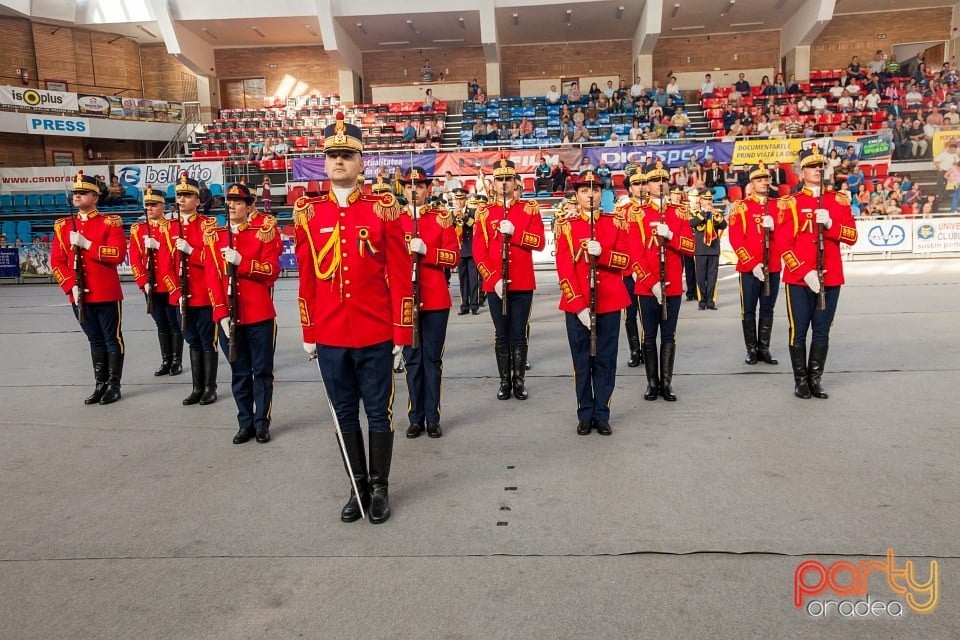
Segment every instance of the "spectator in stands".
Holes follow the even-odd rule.
[[[553,185],[553,192],[565,192],[567,187],[567,182],[570,176],[571,175],[563,160],[558,160],[558,162],[552,173]]]
[[[476,100],[476,96],[480,91],[480,84],[479,86],[478,81],[475,77],[471,82],[469,86],[469,99]]]
[[[199,199],[200,203],[198,208],[202,208],[204,216],[207,216],[214,203],[214,199],[211,191],[205,181],[202,180],[198,181],[199,193]]]
[[[412,143],[416,140],[417,131],[411,120],[406,120],[402,129],[402,142],[407,143]],[[482,125],[482,121],[478,120],[478,123]],[[485,128],[482,133],[486,133]]]
[[[266,213],[272,213],[272,192],[271,194],[272,183],[269,177],[265,176],[261,182],[260,193],[260,202],[262,210]]]
[[[601,94],[601,90],[596,82],[593,82],[590,86],[588,93],[588,100],[594,102],[598,100]]]
[[[814,115],[821,115],[831,113],[827,108],[828,103],[825,97],[821,94],[815,96],[811,101],[811,105],[813,109]]]
[[[437,147],[438,147],[442,139],[443,128],[442,127],[439,120],[435,118],[431,118],[426,122],[425,133],[427,141]]]
[[[680,87],[676,76],[670,76],[669,81],[665,89],[665,95],[676,102],[678,101],[682,103],[683,99]]]
[[[583,125],[583,123],[577,123],[574,128],[572,139],[573,144],[580,143],[585,143],[590,141],[590,137],[589,132]]]
[[[785,138],[786,136],[784,123],[779,116],[774,115],[770,122],[769,133],[768,137],[772,139],[778,139]]]
[[[637,142],[642,140],[643,132],[639,120],[635,119],[633,121],[633,125],[628,133],[628,140],[631,142]]]
[[[714,97],[715,88],[715,84],[713,82],[711,74],[707,73],[701,86],[701,98],[710,98]]]
[[[887,114],[895,119],[900,119],[905,117],[905,113],[903,104],[901,98],[893,101],[887,106],[886,110]]]
[[[486,135],[486,141],[492,142],[496,142],[499,140],[509,140],[509,131],[505,122],[498,124],[497,120],[492,120],[487,124]]]
[[[254,162],[258,161],[262,159],[263,146],[263,142],[259,141],[250,141],[248,148],[248,155],[247,159]]]
[[[841,113],[847,113],[853,110],[854,106],[854,101],[850,94],[846,91],[843,91],[837,102],[837,110]]]
[[[422,65],[420,70],[421,76],[423,82],[433,82],[433,70],[429,59],[424,59],[423,65]]]
[[[612,100],[614,94],[616,89],[613,85],[612,80],[608,80],[606,86],[603,90],[603,94],[608,100]]]
[[[608,110],[610,106],[610,102],[604,93],[601,93],[596,102],[596,106],[598,110],[604,112]]]
[[[958,146],[956,141],[950,140],[943,151],[938,155],[934,161],[934,165],[937,172],[937,194],[940,198],[945,199],[946,193],[947,177],[947,173],[960,163],[960,154],[958,154]]]
[[[583,112],[584,116],[582,122],[587,125],[596,124],[599,117],[599,110],[593,100],[588,103],[587,109]],[[575,122],[577,121],[577,115],[574,116]],[[580,110],[578,107],[578,113]]]
[[[651,101],[646,114],[648,121],[652,122],[655,119],[662,118],[664,115],[664,110],[657,101]],[[663,91],[660,88],[659,91]]]
[[[582,99],[582,95],[577,82],[573,81],[570,85],[570,88],[568,89],[567,98],[568,103],[575,104],[579,103]]]
[[[572,113],[568,108],[567,104],[563,104],[560,109],[559,118],[562,124],[566,124],[572,122]]]
[[[634,83],[630,86],[630,96],[633,102],[635,103],[645,96],[645,93],[642,81],[640,76],[638,75],[635,79]]]
[[[704,181],[705,186],[712,189],[718,186],[725,187],[726,185],[724,172],[717,161],[710,159],[709,166],[705,174]]]
[[[886,67],[886,73],[888,77],[899,77],[901,74],[901,64],[897,61],[895,53],[891,52],[887,58]]]
[[[804,95],[798,101],[796,105],[797,111],[800,115],[806,116],[813,112],[813,107],[809,98]]]
[[[853,201],[857,203],[858,211],[865,211],[869,204],[871,196],[871,194],[865,183],[861,183],[856,191]]]
[[[462,189],[463,185],[459,177],[453,176],[452,172],[448,170],[445,174],[443,186],[443,194],[447,200],[452,200],[453,196],[453,191],[456,189]]]
[[[791,73],[788,78],[786,85],[786,93],[793,95],[800,94],[804,93],[799,83],[796,79],[795,74]]]
[[[882,49],[875,51],[874,58],[870,61],[868,65],[870,73],[880,75],[884,73],[886,68],[886,64],[884,58],[884,54]]]
[[[782,73],[777,73],[773,82],[770,93],[774,95],[781,95],[787,93],[787,86],[786,82]]]
[[[629,99],[619,88],[614,94],[608,110],[613,113],[623,113],[625,102]]]
[[[784,124],[784,132],[787,137],[800,137],[803,132],[803,126],[797,114],[790,116]]]
[[[104,202],[107,206],[117,206],[122,205],[123,189],[119,182],[117,175],[112,175],[110,179],[110,184],[107,191],[107,196]]]
[[[874,88],[866,95],[864,99],[865,103],[865,109],[872,111],[878,111],[882,98],[876,88]]]
[[[483,120],[478,118],[474,125],[472,131],[474,143],[480,141],[484,139],[486,134],[486,128]]]
[[[272,137],[267,137],[264,141],[260,160],[273,160],[275,156],[274,147],[274,141]]]
[[[4,234],[0,234],[0,248],[8,248],[9,246],[7,236]]]
[[[574,125],[583,124],[586,118],[584,111],[582,107],[577,107],[572,117],[573,123]]]
[[[732,105],[727,104],[722,114],[722,118],[725,131],[729,131],[733,124],[738,119],[738,115],[736,111],[732,106]]]
[[[509,133],[509,139],[514,140],[518,140],[521,138],[520,129],[520,123],[516,121],[513,121]],[[500,139],[505,139],[501,134]]]
[[[907,90],[905,97],[906,108],[917,108],[922,105],[923,95],[919,86],[915,83],[911,82]]]
[[[928,194],[923,197],[923,202],[920,211],[924,218],[929,218],[934,214],[937,208],[937,200],[935,194]]]
[[[552,191],[552,177],[551,179],[552,170],[545,157],[541,156],[540,161],[535,169],[535,188],[537,192],[548,191]]]
[[[742,103],[742,94],[735,88],[733,86],[727,96],[727,104],[733,107],[740,107]]]
[[[649,133],[649,137],[657,139],[662,139],[666,138],[669,130],[665,121],[660,118],[655,118],[651,121],[651,125]]]
[[[289,151],[289,146],[284,139],[277,138],[273,148],[274,159],[281,159],[285,157]]]
[[[763,96],[769,95],[772,93],[771,88],[772,86],[768,75],[764,75],[761,80],[759,87],[759,94]]]
[[[923,198],[919,185],[914,182],[904,193],[904,204],[909,205],[916,210],[921,206]]]
[[[914,119],[907,133],[911,146],[911,158],[919,158],[924,156],[928,149],[928,142],[925,136],[922,122],[918,119]]]
[[[614,95],[616,97],[618,96],[621,103],[626,103],[629,99],[630,93],[630,89],[628,88],[624,79],[619,80],[619,85]]]
[[[97,184],[99,190],[98,205],[106,205],[106,200],[109,196],[109,188],[105,180],[104,176],[100,175],[96,175],[94,178]]]
[[[522,117],[519,126],[519,133],[522,138],[528,138],[533,136],[534,131],[534,127],[532,122],[526,117]]]
[[[744,128],[740,118],[736,118],[730,128],[727,132],[728,136],[732,139],[736,139],[744,134]]]
[[[839,99],[843,93],[844,89],[840,79],[835,79],[833,85],[828,89],[828,93],[831,101],[835,101]]]
[[[745,78],[745,73],[739,73],[738,80],[734,83],[734,87],[737,91],[743,95],[749,95],[751,88],[749,82]]]
[[[437,101],[432,92],[432,88],[425,89],[426,90],[421,108],[422,111],[429,111],[431,112],[435,110],[435,106]]]
[[[854,55],[851,59],[847,66],[846,70],[849,76],[862,80],[866,76],[864,76],[858,56]]]
[[[847,92],[852,96],[858,95],[861,91],[861,87],[858,80],[852,78],[844,87]]]
[[[546,93],[545,98],[548,104],[554,105],[558,104],[561,100],[561,95],[557,89],[556,85],[551,84],[549,91]]]
[[[671,183],[675,186],[685,189],[691,185],[691,179],[685,165],[680,165],[671,175]]]
[[[849,174],[847,178],[846,183],[851,191],[855,191],[862,185],[865,183],[865,177],[862,168],[858,166],[852,166]]]

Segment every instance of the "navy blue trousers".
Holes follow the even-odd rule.
[[[787,310],[789,323],[789,346],[796,346],[805,345],[808,330],[812,328],[812,335],[811,344],[829,345],[829,332],[833,322],[837,307],[840,293],[840,286],[825,287],[825,310],[816,309],[816,295],[806,285],[791,285],[787,284],[786,289]]]
[[[697,292],[696,262],[694,256],[684,255],[682,256],[683,264],[683,268],[686,286],[686,293],[687,297],[695,297]]]
[[[91,353],[95,354],[112,353],[124,353],[124,346],[121,328],[122,318],[122,301],[90,303],[84,303],[85,322],[79,323],[90,344]],[[79,321],[77,305],[73,304],[73,310]]]
[[[386,341],[374,345],[358,348],[334,347],[317,344],[317,361],[326,391],[344,433],[361,431],[359,409],[362,399],[370,432],[389,432],[393,430],[392,419],[392,405],[394,393],[392,342]]]
[[[698,300],[702,302],[711,302],[716,303],[717,297],[717,284],[719,261],[719,255],[695,255],[695,265],[697,292]]]
[[[757,308],[759,304],[759,318],[773,318],[780,281],[780,272],[769,272],[770,284],[770,296],[763,296],[763,282],[755,277],[752,272],[741,272],[740,277],[741,320],[749,320],[756,324]]]
[[[637,296],[640,312],[642,328],[641,340],[644,345],[656,345],[659,332],[661,344],[676,343],[676,330],[681,303],[681,296],[668,296],[666,301],[668,312],[667,320],[662,320],[660,303],[658,298],[651,296]]]
[[[230,364],[232,376],[231,385],[233,395],[238,411],[237,415],[239,427],[243,429],[269,429],[271,420],[272,399],[274,386],[274,358],[277,328],[275,319],[271,319],[248,325],[237,325],[236,330],[236,361]],[[221,351],[226,356],[229,352],[229,338],[222,332],[218,332]]]
[[[460,308],[461,311],[473,311],[479,309],[479,275],[474,258],[471,256],[467,256],[460,259],[458,267],[458,275],[461,299]]]
[[[408,404],[408,416],[411,424],[419,424],[423,425],[425,421],[438,423],[440,419],[440,401],[442,381],[442,360],[450,309],[421,311],[419,316],[420,328],[420,346],[417,350],[405,345],[403,351],[409,399]]]
[[[188,307],[186,315],[186,326],[183,332],[184,339],[188,344],[191,351],[216,352],[216,345],[217,327],[212,318],[212,307],[208,306]]]
[[[502,347],[507,346],[525,346],[527,342],[527,327],[532,305],[533,291],[518,291],[516,292],[508,292],[509,302],[509,316],[510,326],[507,328],[507,322],[503,314],[502,299],[495,293],[490,293],[487,297],[491,317],[493,321],[495,330],[495,344]]]
[[[628,276],[624,276],[623,281],[631,301],[629,306],[625,310],[625,324],[636,324],[637,320],[638,310],[637,297],[634,292],[635,288],[635,281],[632,275]]]
[[[590,357],[590,332],[573,313],[565,313],[566,330],[574,367],[574,379],[577,402],[577,416],[579,421],[592,420],[609,421],[610,411],[610,400],[615,386],[617,353],[620,330],[620,311],[597,314],[596,321],[597,344],[596,357]]]
[[[169,304],[169,293],[152,293],[153,310],[151,316],[155,323],[159,333],[181,334],[180,319],[180,315],[178,306]]]

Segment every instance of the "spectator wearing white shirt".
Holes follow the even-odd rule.
[[[855,96],[860,93],[861,89],[860,84],[859,86],[855,80],[851,80],[849,84],[844,88],[851,96]]]
[[[844,113],[848,112],[852,110],[854,106],[854,101],[850,94],[844,91],[839,98],[837,102],[837,107],[839,112]]]
[[[875,88],[866,96],[865,100],[866,108],[869,110],[874,111],[878,110],[882,98],[879,94],[878,90]]]
[[[553,105],[559,103],[561,99],[561,95],[557,89],[556,85],[551,85],[549,90],[546,94],[546,99],[548,103]]]
[[[919,107],[922,103],[923,97],[916,86],[913,86],[907,93],[905,97],[906,105],[907,108],[915,107]]]
[[[811,101],[811,105],[815,114],[820,115],[830,112],[827,109],[827,101],[822,95],[818,95]]]
[[[705,76],[704,82],[701,86],[701,98],[712,98],[715,90],[715,86],[712,80],[711,74],[707,73]]]
[[[945,175],[949,171],[960,161],[960,153],[958,153],[956,141],[950,141],[947,146],[934,160],[934,164],[937,171],[937,190],[941,200],[946,199],[946,180]]]
[[[666,87],[665,92],[667,96],[676,99],[682,99],[682,95],[680,89],[676,76],[671,76],[669,82]]]
[[[630,89],[630,97],[635,101],[644,96],[645,94],[643,85],[640,76],[636,76],[635,82],[633,84]]]
[[[834,80],[834,86],[830,87],[828,91],[832,99],[836,100],[840,98],[843,93],[844,89],[841,85],[839,80]]]

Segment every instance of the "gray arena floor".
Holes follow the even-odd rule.
[[[399,376],[395,405],[396,443],[390,491],[394,517],[384,525],[338,522],[348,488],[317,372],[301,351],[294,278],[280,281],[276,298],[280,314],[272,443],[231,445],[236,426],[225,360],[220,364],[221,400],[208,408],[181,406],[190,376],[154,379],[158,356],[154,330],[133,285],[127,283],[124,328],[127,349],[122,402],[106,407],[82,405],[92,381],[86,344],[57,287],[46,285],[0,286],[0,639],[35,638],[399,638],[955,638],[960,628],[960,438],[958,434],[960,347],[960,259],[849,263],[824,380],[830,400],[793,398],[782,294],[773,338],[778,367],[743,365],[736,280],[729,266],[721,269],[720,311],[702,311],[683,303],[675,381],[678,403],[643,402],[644,368],[627,369],[624,337],[610,437],[577,437],[572,373],[553,272],[541,271],[532,320],[530,400],[498,402],[489,315],[451,317],[444,368],[443,439],[404,439],[406,390]],[[932,613],[846,617],[835,608],[824,617],[793,605],[795,568],[803,561],[881,560],[893,548],[899,570],[912,558],[917,581],[927,581],[933,559],[939,564],[938,605]],[[877,571],[867,581],[870,601],[905,602]],[[857,602],[867,596],[826,594],[812,599]]]

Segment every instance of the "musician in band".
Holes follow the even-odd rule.
[[[503,401],[512,397],[522,400],[527,399],[528,393],[525,387],[525,366],[527,358],[527,327],[536,285],[532,253],[543,249],[545,245],[544,228],[537,201],[515,198],[516,170],[513,163],[505,158],[495,162],[493,173],[493,204],[479,206],[477,210],[473,243],[473,253],[482,282],[482,289],[487,292],[491,316],[495,331],[495,353],[500,379],[497,397]],[[507,264],[504,265],[502,249],[507,242]],[[504,295],[507,295],[508,315],[504,316]],[[504,281],[503,266],[508,270],[508,282]]]
[[[646,176],[650,201],[630,218],[628,236],[632,265],[636,280],[634,292],[638,299],[642,330],[641,341],[648,384],[644,396],[645,400],[653,401],[662,396],[667,401],[677,400],[672,388],[672,380],[676,348],[676,331],[683,290],[682,279],[682,255],[693,255],[695,243],[689,222],[690,216],[685,206],[670,202],[668,198],[670,173],[659,160]],[[657,341],[659,333],[660,347],[658,354]],[[664,302],[667,310],[663,311]]]
[[[728,221],[729,240],[737,258],[736,268],[739,275],[742,327],[746,352],[745,363],[751,366],[761,360],[771,365],[779,364],[769,350],[781,272],[781,253],[776,240],[774,216],[780,217],[779,203],[776,198],[770,198],[771,176],[767,166],[762,162],[749,168],[750,195],[733,203]]]
[[[858,236],[849,194],[841,191],[824,191],[822,179],[826,158],[814,144],[800,156],[801,190],[780,200],[781,220],[777,230],[778,245],[783,249],[783,275],[789,324],[789,348],[795,380],[795,396],[806,399],[812,397],[825,399],[829,396],[820,384],[829,347],[829,334],[833,323],[844,278],[840,245],[855,245]],[[808,362],[806,341],[808,331],[812,332]]]
[[[720,239],[727,225],[722,212],[714,208],[712,191],[706,190],[701,195],[694,188],[692,197],[699,200],[699,205],[692,215],[690,223],[695,235],[696,247],[694,256],[699,310],[708,309],[717,310],[717,282],[719,270],[720,246]]]
[[[610,403],[616,380],[616,367],[621,310],[630,304],[631,295],[623,286],[623,271],[631,264],[627,240],[627,224],[623,208],[618,208],[613,214],[600,212],[603,178],[589,169],[573,179],[572,187],[576,190],[577,212],[560,219],[555,226],[556,265],[561,294],[559,309],[565,312],[566,331],[573,361],[579,435],[588,435],[593,428],[601,435],[611,435]]]
[[[121,330],[122,320],[122,293],[118,271],[126,253],[126,242],[120,216],[101,214],[97,209],[99,186],[93,177],[86,176],[80,171],[71,186],[73,203],[78,213],[57,220],[54,225],[50,262],[53,276],[67,297],[89,343],[95,379],[95,391],[84,400],[84,404],[110,404],[121,399],[121,382],[124,357],[124,344]]]
[[[479,314],[479,275],[473,255],[473,241],[476,209],[479,202],[473,198],[468,198],[468,192],[462,187],[453,188],[454,209],[453,215],[460,253],[460,258],[458,266],[458,276],[461,301],[458,315]]]
[[[165,216],[165,199],[162,193],[154,191],[149,184],[144,192],[143,201],[146,214],[146,222],[133,224],[130,230],[129,255],[132,274],[137,285],[150,300],[149,311],[156,325],[162,365],[154,372],[154,376],[177,375],[182,372],[182,355],[184,340],[181,331],[181,322],[178,308],[169,304],[169,296],[176,288],[174,272],[174,247],[167,243],[169,222]]]
[[[403,350],[408,392],[408,410],[409,426],[406,432],[406,438],[417,438],[425,431],[430,438],[442,437],[440,421],[443,356],[450,308],[452,304],[449,288],[445,281],[444,271],[459,262],[459,251],[452,215],[442,204],[426,204],[429,179],[423,168],[413,166],[404,177],[405,194],[409,203],[404,209],[399,219],[411,256],[410,265],[413,269],[413,254],[419,255],[418,276],[418,298],[419,307],[418,324],[414,327],[419,339],[418,347],[405,346]]]
[[[231,368],[231,387],[236,406],[239,429],[233,438],[233,444],[242,444],[255,437],[257,443],[269,443],[274,379],[274,358],[277,330],[276,313],[273,301],[274,286],[280,272],[279,258],[283,250],[275,216],[257,211],[254,206],[255,196],[245,184],[231,184],[226,193],[229,226],[211,230],[205,238],[206,276],[214,300],[213,319],[219,326],[219,345]]]
[[[357,486],[340,513],[342,522],[360,520],[362,503],[371,523],[379,524],[391,517],[388,489],[394,439],[392,404],[394,392],[393,359],[411,340],[413,305],[410,258],[399,217],[402,213],[393,193],[367,195],[357,188],[356,179],[362,169],[362,134],[360,128],[345,122],[343,114],[338,112],[334,123],[326,127],[324,143],[325,168],[331,183],[331,192],[316,197],[299,199],[294,206],[295,244],[299,275],[298,299],[304,351],[316,357],[326,392],[343,438],[344,452]],[[360,421],[360,401],[363,400],[369,434],[369,466]]]

